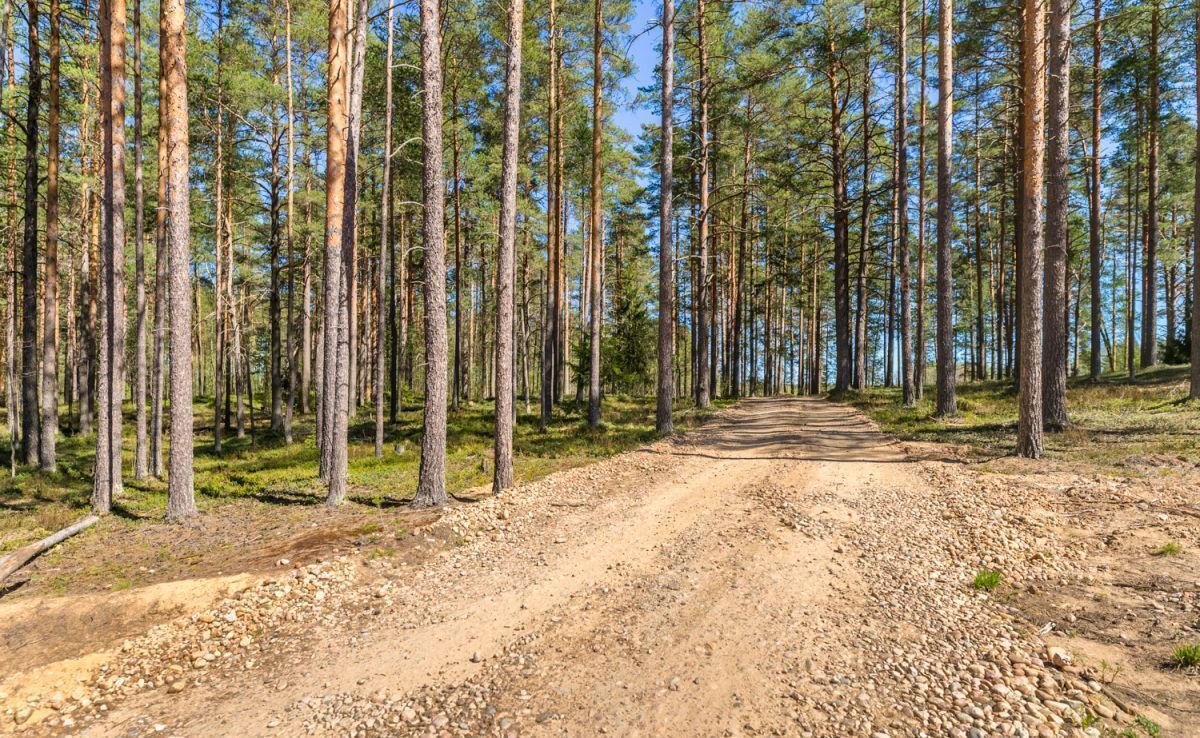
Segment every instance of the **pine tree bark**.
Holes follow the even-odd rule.
[[[359,331],[357,306],[359,297],[358,274],[358,248],[359,228],[358,209],[360,185],[358,174],[362,135],[363,84],[365,67],[366,37],[368,22],[368,0],[354,0],[354,5],[347,8],[347,12],[354,10],[353,35],[349,52],[350,68],[346,172],[346,194],[343,215],[345,222],[342,233],[348,252],[344,257],[346,268],[343,278],[347,310],[347,330],[346,341],[348,356],[346,383],[347,389],[347,412],[350,417],[355,416],[359,401],[356,380],[358,373],[358,341]]]
[[[377,314],[374,368],[375,372],[375,456],[381,459],[383,455],[384,433],[385,357],[386,349],[385,312],[387,263],[389,252],[394,263],[394,248],[391,243],[392,193],[393,78],[394,10],[389,4],[387,15],[387,39],[384,63],[385,69],[385,129],[383,178],[381,190],[382,196],[380,220],[380,245],[376,291]],[[393,347],[393,356],[398,352],[398,347]],[[396,388],[393,381],[393,395]]]
[[[663,0],[662,30],[660,150],[659,272],[656,431],[661,437],[673,434],[674,352],[674,297],[675,285],[673,227],[674,66],[675,62],[674,33],[675,0]]]
[[[124,0],[101,0],[101,95],[102,181],[103,185],[99,291],[100,300],[98,387],[98,432],[92,506],[97,513],[106,514],[122,490],[121,446],[122,406],[124,383],[125,311],[124,286],[125,199],[125,127],[125,85],[124,81],[126,12]]]
[[[167,35],[166,13],[160,12],[159,23],[159,70],[158,99],[162,109],[156,136],[157,164],[155,275],[154,352],[151,383],[151,411],[149,441],[149,457],[150,473],[157,478],[163,478],[163,423],[165,378],[167,354],[167,313],[169,309],[168,282],[168,236],[167,229],[169,161],[168,128],[165,112],[169,92],[165,70],[168,65],[167,46],[164,41]]]
[[[953,217],[952,186],[953,110],[953,0],[939,0],[939,37],[938,60],[939,94],[938,102],[937,223],[937,375],[936,416],[949,417],[956,415],[956,366],[954,350],[954,292],[952,266],[952,239]]]
[[[547,128],[547,235],[545,312],[543,328],[540,428],[545,431],[550,421],[554,403],[557,378],[556,364],[558,352],[558,288],[557,233],[559,206],[559,194],[557,186],[558,146],[561,142],[557,134],[557,92],[557,23],[556,0],[548,0],[548,37]]]
[[[1190,398],[1200,400],[1200,234],[1200,178],[1200,128],[1197,128],[1195,143],[1195,193],[1193,217],[1193,256],[1192,260],[1191,341]],[[1200,69],[1200,0],[1197,0],[1195,12],[1195,57],[1198,71]],[[1196,91],[1197,110],[1200,110],[1200,85]]]
[[[418,487],[412,503],[418,507],[443,506],[447,500],[445,477],[447,373],[446,287],[445,282],[444,203],[442,118],[443,114],[441,60],[441,20],[438,0],[420,0],[423,149],[422,189],[423,193],[424,299],[425,306],[424,323],[426,361],[424,421]]]
[[[39,447],[40,468],[44,471],[55,471],[57,458],[58,410],[58,356],[59,334],[58,283],[59,202],[60,74],[61,53],[60,36],[60,0],[50,0],[47,147],[45,274],[43,289],[41,436]]]
[[[697,268],[696,283],[693,287],[693,300],[696,306],[696,403],[698,407],[708,407],[710,400],[709,373],[708,369],[710,336],[709,331],[707,289],[709,278],[709,233],[711,216],[709,199],[710,195],[709,85],[707,31],[705,0],[697,0],[698,48],[698,77],[697,81],[698,113],[698,195],[699,221],[697,225]],[[598,152],[598,145],[593,148]]]
[[[1102,45],[1102,18],[1103,0],[1093,0],[1092,59],[1091,159],[1090,163],[1091,173],[1089,193],[1089,266],[1090,288],[1090,356],[1089,373],[1091,381],[1098,381],[1102,372],[1101,356],[1102,350],[1102,296],[1101,193],[1102,79],[1101,59]]]
[[[868,272],[867,253],[870,240],[871,210],[871,145],[873,130],[871,115],[872,73],[870,46],[869,41],[864,50],[864,59],[861,98],[863,123],[862,148],[862,199],[860,217],[858,260],[856,273],[853,354],[854,371],[852,381],[852,388],[861,389],[866,388],[867,376],[867,323],[868,301],[867,288]],[[869,20],[871,9],[868,2],[864,8],[864,14]],[[870,36],[870,21],[867,20],[866,36]],[[888,361],[888,372],[890,380],[890,361]]]
[[[285,76],[287,107],[287,192],[286,249],[288,292],[286,326],[286,355],[288,371],[287,396],[283,422],[284,442],[289,445],[293,442],[293,421],[297,391],[300,379],[297,367],[294,343],[295,326],[294,316],[296,280],[295,275],[295,231],[294,224],[296,215],[295,202],[295,137],[294,132],[295,114],[292,58],[292,9],[291,0],[285,0]]]
[[[521,98],[521,72],[524,5],[522,0],[510,0],[508,11],[508,47],[505,78],[505,112],[503,132],[503,155],[501,179],[500,227],[496,282],[495,392],[495,423],[493,492],[497,494],[512,486],[514,480],[513,459],[513,427],[515,416],[514,374],[515,370],[514,350],[515,270],[517,189]]]
[[[601,324],[604,300],[602,284],[602,269],[604,248],[601,207],[602,191],[601,160],[603,78],[602,56],[603,10],[602,0],[594,0],[593,35],[592,144],[590,210],[589,223],[591,231],[590,244],[590,346],[588,412],[588,427],[596,429],[601,421],[601,392],[600,379],[601,341]],[[699,0],[701,31],[701,58],[704,59],[703,26],[703,0]],[[703,407],[708,404],[706,379],[697,402]],[[702,218],[701,235],[703,240],[705,227]],[[702,71],[700,84],[702,89],[705,83]],[[705,257],[703,246],[701,258],[703,264]]]
[[[1018,421],[1017,450],[1019,455],[1030,458],[1040,458],[1044,452],[1043,425],[1042,347],[1043,341],[1043,259],[1044,237],[1042,222],[1045,144],[1045,83],[1043,66],[1045,53],[1045,19],[1041,0],[1024,0],[1023,32],[1025,53],[1022,70],[1023,93],[1024,97],[1022,147],[1024,184],[1021,199],[1022,245],[1020,263],[1022,289],[1020,294]]]
[[[843,94],[840,90],[840,74],[835,64],[837,50],[831,40],[829,51],[831,68],[827,71],[830,88],[831,166],[832,171],[834,244],[835,341],[836,349],[835,392],[842,393],[849,389],[851,380],[851,354],[849,276],[849,208],[846,189],[846,168],[843,138],[842,118],[844,105]],[[756,366],[752,360],[751,367]]]
[[[39,346],[37,338],[38,308],[38,226],[39,150],[41,87],[42,81],[39,39],[39,0],[29,0],[27,6],[28,46],[27,102],[25,128],[25,149],[24,208],[22,250],[22,318],[21,423],[22,427],[21,444],[23,463],[36,466],[40,461],[39,447],[41,438],[39,383],[40,363]]]
[[[916,298],[917,311],[915,332],[914,365],[914,394],[917,401],[924,397],[927,368],[926,319],[926,211],[927,201],[926,197],[927,173],[926,161],[928,100],[927,96],[928,18],[926,2],[921,0],[921,54],[919,90],[920,104],[918,131],[918,167],[917,256]]]
[[[911,287],[909,239],[908,140],[908,13],[907,0],[900,0],[899,6],[898,55],[896,122],[898,228],[897,259],[899,263],[901,368],[902,401],[905,407],[914,407],[917,398],[913,374],[913,341],[911,319]]]
[[[169,233],[167,240],[167,277],[170,343],[169,368],[170,436],[167,519],[180,520],[196,516],[193,474],[194,425],[192,400],[193,378],[190,339],[192,328],[192,312],[190,298],[190,206],[188,108],[187,94],[186,11],[184,0],[163,0],[160,25],[163,50],[160,55],[165,81],[160,88],[167,92],[161,103],[167,144],[168,180],[166,184]]]
[[[140,0],[134,0],[133,10],[134,128],[134,158],[135,222],[134,235],[135,257],[135,345],[134,349],[135,375],[134,399],[135,409],[135,434],[134,479],[143,480],[148,473],[147,409],[146,405],[147,385],[145,264],[145,214],[143,145],[141,26],[141,9]]]
[[[1070,40],[1071,0],[1050,0],[1046,138],[1047,178],[1043,300],[1045,314],[1042,353],[1043,403],[1044,426],[1052,431],[1064,429],[1069,423],[1066,392],[1068,331],[1067,320],[1067,294],[1069,234],[1068,227],[1070,182],[1069,175],[1070,123]]]
[[[1147,111],[1147,205],[1145,213],[1145,257],[1142,267],[1142,341],[1140,359],[1140,367],[1145,368],[1157,365],[1157,300],[1156,277],[1160,236],[1159,215],[1159,168],[1161,115],[1160,104],[1160,57],[1161,13],[1159,0],[1151,0],[1151,38],[1149,68],[1149,103]]]
[[[341,347],[346,344],[346,318],[343,311],[348,301],[343,293],[348,291],[344,282],[345,211],[349,161],[347,141],[348,132],[347,103],[349,66],[348,59],[346,0],[329,0],[328,35],[326,186],[326,211],[323,292],[322,349],[324,354],[320,402],[322,471],[328,483],[327,505],[338,505],[343,501],[345,490],[344,466],[340,462],[346,458],[346,448],[338,442],[345,435],[338,430],[347,426],[346,408],[341,405],[341,387],[345,380],[338,371],[346,366],[341,360]]]

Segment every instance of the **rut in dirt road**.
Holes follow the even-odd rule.
[[[738,735],[897,736],[1088,735],[1079,724],[1095,694],[1076,677],[1041,661],[1045,648],[1004,610],[968,585],[979,566],[1001,563],[1012,578],[1039,577],[1036,560],[995,556],[1016,525],[983,497],[938,488],[888,439],[852,409],[814,399],[782,398],[742,402],[696,433],[536,482],[502,498],[453,509],[439,524],[460,535],[462,544],[415,568],[379,560],[312,568],[298,617],[280,617],[267,633],[222,649],[220,628],[195,615],[153,645],[134,641],[105,673],[126,675],[124,698],[100,718],[78,721],[85,735],[450,735]],[[215,609],[245,623],[271,608],[271,591]],[[157,688],[130,689],[139,677]]]

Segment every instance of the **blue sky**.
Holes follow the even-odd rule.
[[[655,0],[634,0],[634,13],[630,23],[630,32],[633,37],[627,53],[634,67],[634,74],[623,81],[626,103],[614,112],[614,122],[630,134],[637,136],[643,124],[653,122],[654,118],[649,108],[634,104],[639,88],[648,86],[653,83],[658,53],[657,45],[661,39],[661,30],[646,30],[653,24],[657,23],[661,9],[660,3]]]

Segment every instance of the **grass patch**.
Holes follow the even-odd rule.
[[[298,416],[294,428],[295,444],[285,445],[280,434],[270,432],[267,417],[257,413],[244,438],[229,430],[220,455],[212,449],[212,399],[200,398],[195,405],[196,442],[194,464],[197,505],[202,512],[212,512],[229,503],[259,502],[276,508],[287,518],[289,505],[297,511],[324,503],[325,486],[317,477],[318,458],[313,439],[314,416]],[[582,465],[655,441],[655,398],[607,396],[603,406],[603,427],[593,430],[586,424],[586,406],[568,402],[556,408],[544,431],[535,405],[518,404],[519,414],[514,429],[515,471],[519,482],[529,482],[559,471]],[[52,533],[85,515],[89,509],[96,436],[63,436],[58,444],[59,471],[49,474],[19,466],[16,477],[0,479],[0,554]],[[423,417],[420,406],[415,404],[387,426],[383,458],[374,457],[374,416],[365,410],[352,419],[349,428],[349,499],[356,504],[391,509],[410,499],[417,485]],[[494,415],[492,402],[479,402],[448,411],[446,490],[455,495],[491,482]],[[126,475],[124,494],[115,502],[111,525],[123,527],[163,519],[167,484],[156,479],[132,480],[134,441],[133,407],[127,406],[123,448]],[[704,411],[688,405],[677,406],[676,426],[681,432],[697,426],[730,401],[719,400]],[[383,531],[380,523],[367,523],[358,534],[365,536]],[[9,448],[0,445],[0,464],[8,466]],[[61,410],[63,419],[71,419],[64,406]]]
[[[1145,734],[1151,738],[1158,738],[1161,734],[1161,727],[1154,721],[1142,715],[1138,715],[1135,719],[1135,725],[1142,730]]]
[[[1172,656],[1172,663],[1178,666],[1186,668],[1193,668],[1200,667],[1200,643],[1179,644],[1173,649]]]
[[[1046,434],[1046,453],[1052,457],[1085,462],[1115,473],[1129,474],[1131,469],[1197,468],[1200,458],[1195,441],[1200,429],[1200,405],[1188,399],[1188,366],[1162,366],[1136,372],[1132,380],[1124,373],[1107,374],[1095,383],[1084,377],[1072,377],[1068,383],[1068,405],[1072,425],[1064,431]],[[1018,412],[1014,381],[992,380],[959,383],[957,387],[958,414],[951,419],[934,418],[934,392],[931,386],[915,407],[903,408],[899,388],[875,388],[849,393],[840,398],[866,412],[886,432],[904,440],[943,443],[961,448],[976,459],[989,459],[1014,453]]]
[[[1176,542],[1172,541],[1164,544],[1152,551],[1152,555],[1161,557],[1179,555],[1182,551],[1182,547]]]
[[[977,590],[986,591],[990,592],[1000,585],[1003,579],[1003,573],[997,570],[984,569],[979,571],[975,576],[972,583],[972,587]]]

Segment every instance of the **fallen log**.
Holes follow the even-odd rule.
[[[0,559],[0,583],[38,556],[54,546],[88,528],[99,521],[100,517],[96,515],[90,515],[67,527],[36,542],[15,550]]]

